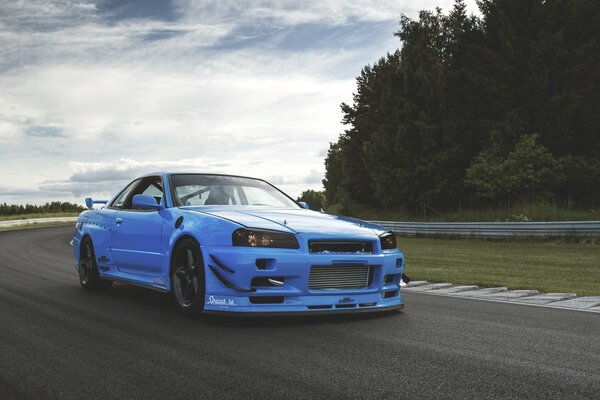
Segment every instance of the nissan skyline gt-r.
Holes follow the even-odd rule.
[[[401,309],[405,305],[400,295],[400,282],[404,266],[403,253],[397,248],[395,235],[383,227],[359,220],[311,211],[306,203],[298,203],[281,191],[263,180],[238,176],[189,173],[155,173],[135,179],[109,201],[86,199],[88,209],[78,216],[72,245],[81,286],[88,290],[106,290],[115,282],[127,283],[171,293],[178,307],[185,313],[198,314],[202,312],[248,314],[369,312]],[[94,203],[104,204],[101,208],[93,208]]]

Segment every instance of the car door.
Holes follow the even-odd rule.
[[[111,252],[114,263],[120,272],[149,276],[156,276],[161,275],[162,255],[162,228],[165,211],[135,209],[132,205],[133,196],[140,194],[146,194],[154,197],[158,203],[164,202],[164,186],[161,177],[148,177],[142,179],[138,186],[131,192],[122,206],[115,215],[115,223],[111,237]]]
[[[95,232],[93,236],[94,242],[94,248],[99,268],[103,271],[105,266],[108,267],[114,265],[111,252],[111,234],[114,229],[116,213],[120,209],[131,192],[140,182],[140,178],[133,181],[129,184],[108,204],[104,207],[95,211],[94,222],[93,228]]]

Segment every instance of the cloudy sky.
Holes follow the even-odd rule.
[[[184,170],[241,174],[267,179],[295,197],[304,189],[320,189],[324,170],[323,161],[329,144],[342,132],[340,102],[350,101],[360,69],[399,47],[394,35],[401,13],[414,17],[420,9],[450,8],[453,0],[314,0],[276,1],[104,0],[88,1],[46,0],[34,1],[0,0],[0,203],[42,203],[53,200],[80,201],[87,195],[108,197],[135,176],[158,170]],[[475,12],[474,0],[466,3]]]

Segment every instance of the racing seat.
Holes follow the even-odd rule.
[[[226,205],[230,204],[230,196],[224,191],[222,186],[212,186],[210,189],[209,195],[204,204],[207,205]]]

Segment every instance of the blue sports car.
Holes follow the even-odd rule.
[[[401,309],[404,305],[400,295],[400,281],[404,266],[404,256],[397,247],[395,235],[380,226],[355,219],[335,216],[309,210],[306,203],[298,203],[281,191],[263,180],[238,176],[186,173],[155,173],[135,179],[109,201],[85,200],[89,208],[78,217],[72,245],[81,284],[87,290],[106,290],[115,282],[127,283],[171,293],[178,307],[186,313],[194,314],[203,312],[247,314],[368,312]],[[93,203],[103,203],[102,208],[93,208]]]

